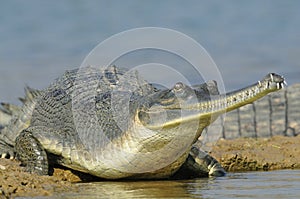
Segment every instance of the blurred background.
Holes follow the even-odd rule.
[[[12,102],[16,103],[18,97],[23,95],[23,88],[25,84],[35,88],[44,88],[66,70],[78,67],[89,52],[100,42],[117,33],[133,28],[148,26],[155,26],[169,28],[179,31],[191,37],[201,44],[209,53],[217,65],[223,77],[226,90],[238,89],[256,81],[269,72],[275,72],[285,76],[289,85],[300,81],[300,1],[262,0],[242,1],[232,0],[224,1],[210,0],[206,1],[192,0],[188,1],[160,0],[143,1],[135,0],[125,1],[121,0],[105,1],[87,0],[42,1],[36,0],[11,0],[9,1],[1,1],[0,10],[0,101]]]

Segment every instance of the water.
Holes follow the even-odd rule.
[[[13,0],[1,2],[0,10],[0,101],[17,102],[17,97],[23,95],[23,88],[25,84],[38,88],[44,88],[67,69],[71,69],[80,65],[86,55],[100,42],[112,35],[132,28],[148,26],[156,26],[174,29],[185,33],[203,45],[215,61],[223,77],[227,90],[236,89],[254,82],[269,72],[276,72],[284,75],[289,84],[299,82],[300,70],[299,64],[300,44],[299,36],[300,32],[300,1],[265,0],[243,1],[186,1],[183,6],[181,1],[165,0],[143,1],[133,0],[125,3],[121,0],[109,1],[45,1],[31,0],[25,1]]]
[[[148,181],[126,182],[104,182],[82,183],[76,184],[78,191],[71,193],[62,193],[49,197],[42,197],[45,198],[83,198],[150,198],[229,198],[274,198],[300,198],[300,170],[278,170],[280,171],[261,172],[229,173],[226,177],[216,178],[207,178],[191,180],[165,181]]]

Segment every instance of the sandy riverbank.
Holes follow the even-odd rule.
[[[213,148],[211,154],[218,159],[226,170],[230,172],[239,171],[252,171],[263,170],[286,169],[300,168],[300,136],[294,137],[288,137],[277,136],[270,138],[261,138],[257,139],[247,138],[241,138],[233,140],[219,140]],[[0,159],[0,199],[2,198],[20,196],[41,196],[50,195],[54,192],[67,191],[76,191],[76,187],[71,184],[82,181],[91,180],[90,176],[81,175],[81,174],[59,168],[55,168],[52,176],[40,176],[23,172],[19,162],[15,160]]]
[[[287,169],[300,169],[300,136],[293,137],[275,136],[271,138],[261,138],[257,139],[251,138],[240,138],[232,140],[220,140],[213,148],[211,155],[215,157],[222,165],[227,171],[253,171],[264,170]]]

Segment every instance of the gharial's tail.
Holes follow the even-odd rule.
[[[0,131],[6,126],[8,125],[10,121],[13,117],[14,113],[18,112],[21,109],[19,108],[21,107],[17,106],[11,104],[5,103],[1,103],[0,110]]]
[[[6,157],[8,156],[13,157],[13,151],[14,141],[21,131],[24,130],[30,121],[31,115],[35,105],[35,98],[41,94],[41,91],[26,86],[24,90],[25,90],[25,98],[18,98],[24,105],[19,106],[8,103],[1,103],[0,110],[0,157]]]
[[[18,106],[13,104],[2,102],[0,104],[0,130],[7,126],[14,117],[19,116],[22,112],[22,106]],[[33,99],[34,98],[40,94],[40,91],[35,89],[29,88],[31,87],[26,86],[24,90],[25,92],[25,97],[23,98],[19,98],[19,99],[23,104],[24,106],[26,103],[30,103]]]

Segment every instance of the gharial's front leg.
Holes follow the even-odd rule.
[[[180,169],[177,172],[174,177],[177,178],[187,178],[206,177],[210,176],[219,177],[227,175],[225,170],[218,161],[207,153],[200,149],[197,145],[193,145],[187,159]]]
[[[48,173],[48,160],[46,151],[43,148],[38,140],[33,136],[31,132],[24,130],[16,139],[15,150],[16,154],[16,158],[21,161],[23,167],[24,165],[25,167],[27,172],[34,173],[36,173],[40,175],[47,175]]]

